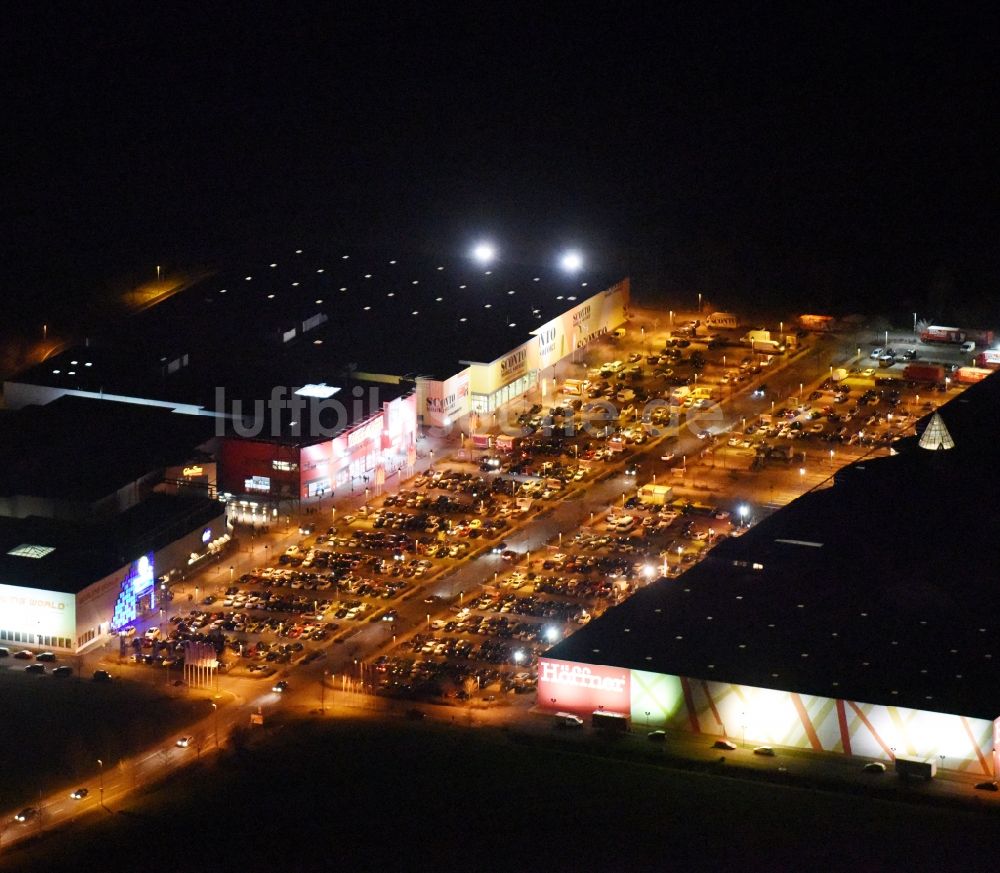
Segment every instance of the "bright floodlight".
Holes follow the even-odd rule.
[[[485,264],[492,262],[495,259],[496,253],[494,246],[488,243],[484,242],[476,245],[472,253],[474,258],[480,263]]]
[[[654,577],[656,573],[656,569],[651,565],[646,565],[644,568],[644,574],[646,578],[650,579]]]
[[[749,512],[749,508],[746,504],[742,504],[739,508],[739,510],[741,517],[745,518]]]
[[[546,629],[545,634],[547,641],[554,642],[558,639],[559,635],[558,629],[551,626]]]
[[[578,251],[569,251],[563,255],[560,262],[563,269],[568,272],[576,272],[581,269],[583,262],[582,257]]]

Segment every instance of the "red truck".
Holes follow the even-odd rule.
[[[920,382],[939,383],[944,381],[945,373],[943,366],[929,364],[913,363],[906,366],[903,371],[903,375],[906,380],[916,382]]]
[[[989,369],[996,369],[1000,368],[1000,349],[987,349],[976,356],[975,363],[977,367]]]
[[[932,325],[923,330],[920,335],[921,342],[935,342],[959,344],[965,341],[966,337],[965,332],[957,328]]]
[[[956,372],[955,376],[957,382],[965,384],[973,384],[982,380],[993,373],[993,369],[986,369],[975,367],[961,367]]]

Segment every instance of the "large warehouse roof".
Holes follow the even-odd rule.
[[[700,564],[676,580],[659,580],[550,650],[551,657],[835,697],[987,718],[1000,717],[1000,593],[995,576],[1000,562],[1000,505],[994,500],[1000,481],[996,435],[1000,402],[1000,377],[992,376],[940,409],[956,447],[946,452],[923,450],[914,441],[898,456],[859,462],[841,473],[834,487],[809,493],[739,537],[724,541]]]
[[[65,396],[45,406],[32,406],[0,415],[0,496],[21,495],[85,501],[97,500],[142,477],[188,459],[196,447],[213,437],[214,422],[206,418],[177,415],[166,409],[132,404],[103,402],[77,397]]]
[[[89,524],[35,517],[21,518],[0,517],[0,584],[69,593],[74,594],[144,554],[161,549],[192,530],[218,517],[225,510],[217,500],[154,494],[128,511],[103,522]]]
[[[462,370],[464,361],[491,362],[530,339],[531,331],[611,284],[604,277],[501,262],[486,268],[467,260],[445,261],[339,249],[328,251],[289,251],[268,261],[214,275],[128,319],[109,336],[92,338],[86,347],[68,350],[31,369],[21,382],[209,405],[212,400],[204,386],[223,386],[236,390],[250,383],[243,396],[258,396],[258,386],[328,381],[348,371],[445,378]]]

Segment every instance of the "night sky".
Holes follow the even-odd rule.
[[[578,245],[597,268],[631,273],[644,299],[698,292],[722,306],[751,300],[840,311],[931,307],[930,317],[980,317],[974,307],[995,290],[998,268],[992,116],[998,100],[986,42],[998,22],[987,12],[861,6],[740,5],[735,9],[657,4],[411,4],[270,5],[248,15],[236,5],[208,13],[198,5],[96,4],[69,6],[30,4],[5,24],[1,47],[7,92],[3,146],[4,224],[0,287],[5,299],[32,301],[28,322],[138,277],[152,277],[157,263],[173,268],[258,256],[323,240],[460,255],[481,232],[494,236],[508,258],[539,261],[567,242]]]

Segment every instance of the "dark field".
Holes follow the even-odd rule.
[[[95,683],[88,679],[25,675],[16,668],[0,670],[0,706],[6,735],[0,745],[0,803],[5,808],[37,799],[39,790],[46,792],[93,775],[97,770],[96,759],[101,758],[109,766],[165,736],[209,711],[209,701],[170,696],[167,691],[117,680],[109,684]]]
[[[669,770],[650,760],[618,761],[570,751],[555,740],[522,741],[491,730],[471,731],[392,720],[384,723],[355,721],[287,723],[264,741],[186,771],[113,816],[93,817],[0,861],[0,870],[23,871],[82,869],[162,871],[413,870],[471,871],[652,870],[825,870],[953,869],[988,858],[1000,831],[994,818],[972,812],[904,804],[753,782],[716,774]]]

